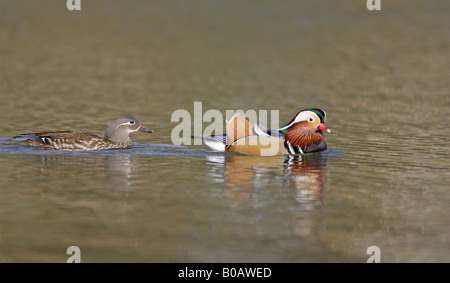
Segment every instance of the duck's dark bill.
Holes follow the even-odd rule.
[[[143,125],[142,124],[138,130],[139,131],[147,132],[149,133],[153,133],[153,130],[152,130],[148,128]]]

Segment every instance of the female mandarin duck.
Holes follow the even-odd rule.
[[[331,132],[324,124],[326,113],[321,109],[314,108],[300,111],[290,122],[281,128],[275,131],[271,131],[263,128],[257,124],[253,125],[247,118],[240,114],[233,116],[231,120],[227,122],[226,135],[222,135],[211,137],[204,137],[205,144],[217,151],[231,151],[249,155],[268,156],[290,154],[300,154],[325,150],[328,147],[322,131]]]
[[[67,150],[78,151],[112,149],[126,148],[131,146],[132,142],[129,136],[132,132],[140,131],[152,133],[153,131],[145,127],[138,119],[131,117],[123,117],[116,120],[108,126],[104,135],[100,135],[95,133],[79,131],[67,131],[45,132],[27,134],[23,134],[13,137],[17,138],[27,139],[17,143],[20,145],[27,145],[39,147],[44,149]]]

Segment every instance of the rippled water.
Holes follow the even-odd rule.
[[[0,262],[66,262],[68,246],[79,246],[83,262],[365,262],[367,247],[380,247],[382,262],[448,262],[450,245],[450,167],[448,119],[450,114],[449,77],[450,26],[447,1],[382,1],[382,10],[372,12],[356,1],[147,1],[82,1],[82,11],[68,12],[63,1],[7,1],[0,2],[0,123]],[[177,123],[171,122],[172,113],[181,108],[193,113],[195,101],[203,103],[203,113],[209,109],[226,110],[280,110],[280,124],[288,121],[302,108],[321,107],[327,112],[327,125],[333,132],[325,135],[330,149],[320,153],[307,154],[299,159],[283,157],[252,157],[212,152],[205,146],[173,145],[170,134]],[[137,116],[154,134],[136,133],[131,136],[136,143],[131,149],[90,152],[62,152],[36,149],[14,145],[11,137],[21,133],[50,130],[87,130],[102,133],[111,121],[123,115]]]

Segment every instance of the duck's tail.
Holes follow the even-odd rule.
[[[203,138],[204,143],[209,147],[215,151],[223,152],[226,151],[226,148],[228,144],[228,139],[226,135],[224,134],[225,135],[220,135],[204,137]]]

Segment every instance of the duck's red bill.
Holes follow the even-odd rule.
[[[318,125],[318,130],[325,131],[329,133],[331,133],[331,130],[327,128],[325,124],[321,123]]]

